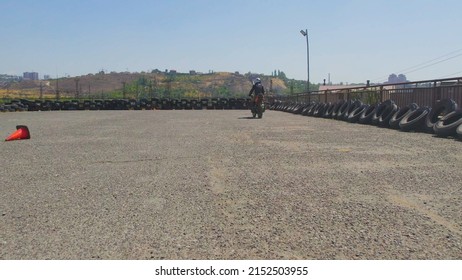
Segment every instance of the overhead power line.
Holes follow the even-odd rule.
[[[447,78],[454,77],[459,74],[462,74],[462,71],[458,71],[460,72],[456,72],[448,75],[446,75],[439,78],[441,79]]]
[[[434,65],[441,63],[446,61],[457,57],[462,56],[462,52],[461,54],[456,55],[445,59],[440,61],[435,62],[431,64],[420,67],[411,71],[406,72],[403,74],[411,73],[422,69],[427,68]]]
[[[462,51],[462,49],[459,49],[457,50],[444,55],[438,57],[433,59],[419,64],[411,67],[400,70],[399,72],[403,72],[417,68],[426,64],[431,63],[437,60],[444,58],[448,56]]]
[[[461,54],[462,49],[459,49],[438,57],[424,62],[411,67],[406,68],[395,72],[395,73],[402,74],[406,74],[410,73],[441,63],[457,57],[462,56],[462,52]],[[373,80],[377,82],[381,81],[387,78],[388,76],[387,74],[386,76],[382,76]],[[447,57],[451,55],[453,55],[454,56],[449,57]],[[455,56],[456,53],[460,53],[456,55]]]

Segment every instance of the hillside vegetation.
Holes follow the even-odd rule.
[[[249,73],[245,74],[222,72],[205,74],[187,73],[167,73],[156,71],[151,73],[118,73],[114,72],[108,73],[101,72],[97,74],[90,74],[82,76],[36,81],[26,81],[14,82],[4,85],[0,89],[0,98],[17,98],[36,99],[41,97],[46,98],[56,98],[58,92],[60,98],[156,98],[192,98],[231,97],[242,97],[247,95],[252,85],[252,79],[260,77],[267,91],[275,95],[283,95],[303,91],[305,84],[301,81],[288,80],[283,73],[278,71],[277,75],[268,76]]]

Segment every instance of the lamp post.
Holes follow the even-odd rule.
[[[305,38],[306,36],[307,54],[307,83],[306,88],[308,95],[308,102],[312,101],[310,100],[311,96],[310,91],[310,87],[309,70],[309,47],[308,34],[307,29],[305,30],[300,30],[300,32]]]

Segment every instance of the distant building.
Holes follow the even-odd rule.
[[[23,79],[28,80],[39,80],[38,73],[36,72],[24,72],[23,75]]]
[[[44,80],[49,80],[50,79],[50,75],[44,75]]]
[[[3,86],[8,85],[10,82],[19,81],[23,78],[19,76],[17,76],[4,74],[0,74],[0,87]]]
[[[409,82],[404,74],[395,75],[397,74],[393,74],[395,73],[389,75],[387,83],[402,83]]]
[[[194,70],[191,70],[189,71],[190,75],[195,75],[198,73]]]

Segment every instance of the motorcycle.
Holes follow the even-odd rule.
[[[264,112],[266,108],[265,109],[265,105],[263,101],[263,95],[256,95],[253,103],[251,106],[251,112],[254,119],[257,115],[259,117],[257,118],[262,118]]]

